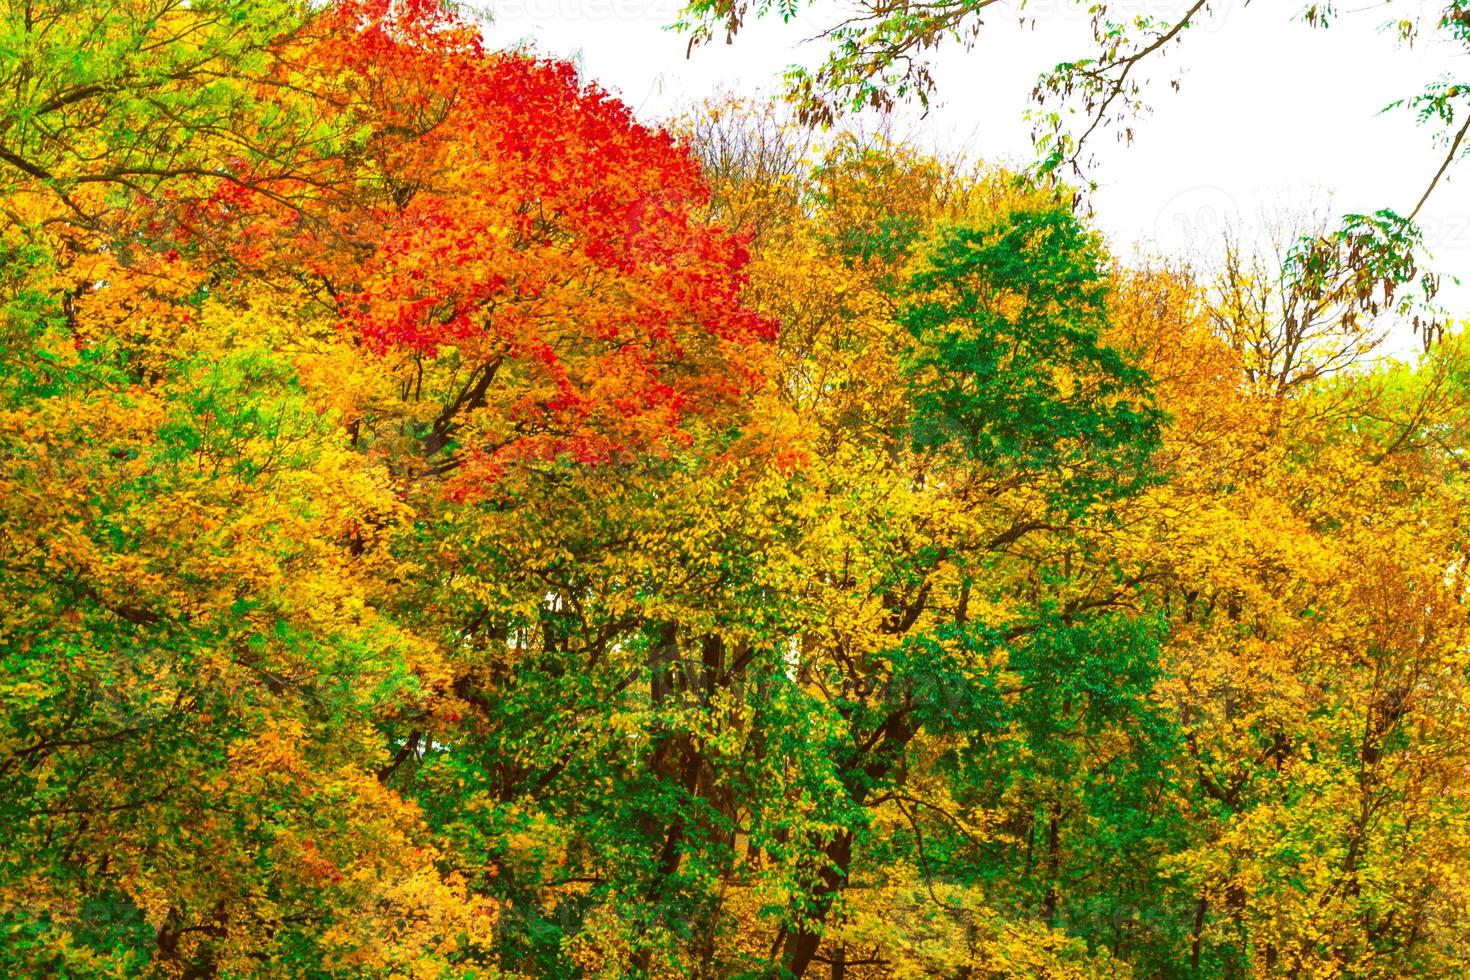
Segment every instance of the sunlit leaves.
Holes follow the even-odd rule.
[[[1073,508],[1138,487],[1154,444],[1159,417],[1148,403],[1146,375],[1105,343],[1106,286],[1095,247],[1070,214],[1057,210],[1012,212],[997,227],[948,229],[909,286],[910,299],[896,316],[917,342],[904,364],[914,405],[913,436],[918,447],[939,449],[954,440],[969,457],[999,469],[1045,468],[1060,475],[1059,491]]]

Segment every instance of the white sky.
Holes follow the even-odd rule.
[[[1251,4],[1219,0],[1220,9],[1151,70],[1153,113],[1136,124],[1133,146],[1116,144],[1111,133],[1096,135],[1097,221],[1125,254],[1134,245],[1174,252],[1208,248],[1224,220],[1256,227],[1266,211],[1314,201],[1340,213],[1390,207],[1407,214],[1437,168],[1443,153],[1407,110],[1379,114],[1386,103],[1418,93],[1428,81],[1448,73],[1470,82],[1470,60],[1443,44],[1404,49],[1378,30],[1386,14],[1377,9],[1342,14],[1329,31],[1315,30],[1293,20],[1299,2]],[[540,53],[573,59],[586,77],[626,99],[645,120],[656,120],[723,87],[744,93],[775,92],[786,65],[817,60],[820,45],[800,42],[840,16],[842,6],[827,0],[789,26],[774,20],[753,25],[731,47],[717,42],[686,56],[687,39],[666,29],[676,18],[680,0],[500,0],[486,37],[496,46],[528,42]],[[1035,76],[1051,64],[1086,52],[1087,16],[1067,0],[1031,0],[1026,12],[1040,21],[1034,30],[1021,28],[1010,12],[989,16],[980,45],[968,52],[956,45],[941,49],[936,62],[940,101],[925,118],[908,120],[905,128],[918,143],[966,151],[985,160],[1022,162],[1030,160],[1029,126],[1022,118]],[[1447,275],[1441,299],[1457,316],[1470,315],[1470,159],[1443,180],[1420,217],[1438,269]],[[1113,11],[1168,16],[1179,7],[1177,0],[1121,0]],[[1167,78],[1184,67],[1181,92],[1170,91]],[[1373,0],[1345,0],[1344,9],[1374,6]]]

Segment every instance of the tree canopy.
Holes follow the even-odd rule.
[[[0,14],[0,819],[0,974],[42,977],[1458,977],[1470,966],[1470,620],[1466,616],[1470,348],[1449,328],[1413,364],[1371,358],[1388,254],[1350,236],[1306,238],[1283,272],[1238,249],[1216,269],[1121,262],[1056,176],[937,159],[886,138],[815,132],[780,106],[724,99],[658,128],[560,62],[485,47],[475,22],[437,1],[29,0]]]

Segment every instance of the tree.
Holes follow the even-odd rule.
[[[385,785],[419,740],[456,731],[448,713],[475,701],[474,620],[451,620],[447,595],[415,607],[461,534],[475,541],[474,500],[490,528],[521,474],[668,458],[706,425],[734,412],[757,382],[768,325],[740,305],[740,241],[692,219],[703,195],[697,169],[668,136],[637,126],[624,107],[579,83],[567,66],[481,51],[474,29],[437,4],[346,3],[323,7],[203,4],[29,5],[9,11],[15,82],[6,112],[7,272],[4,407],[4,712],[0,772],[13,838],[0,862],[11,970],[79,975],[352,975],[490,969],[496,958],[497,904],[469,889],[479,873],[416,801]],[[68,135],[85,124],[97,145]]]
[[[1417,96],[1393,102],[1390,108],[1411,110],[1445,151],[1444,160],[1407,212],[1385,207],[1371,214],[1346,214],[1336,229],[1300,240],[1285,271],[1291,288],[1308,303],[1349,300],[1360,315],[1390,309],[1412,319],[1428,346],[1445,326],[1445,314],[1433,305],[1440,281],[1430,267],[1415,220],[1447,171],[1470,150],[1465,138],[1470,129],[1470,85],[1436,79]],[[1131,137],[1130,120],[1147,108],[1145,71],[1188,37],[1189,29],[1212,13],[1209,0],[1192,0],[1171,17],[1136,14],[1107,3],[1083,5],[1091,27],[1090,49],[1078,53],[1060,52],[1056,66],[1040,75],[1033,89],[1031,113],[1037,175],[1081,177],[1092,188],[1088,142],[1107,126],[1122,127],[1119,137]],[[787,91],[804,121],[828,126],[841,116],[870,107],[885,111],[912,99],[927,107],[936,87],[928,64],[933,51],[947,43],[973,48],[985,38],[985,18],[1008,8],[997,0],[943,0],[937,3],[865,2],[846,18],[820,33],[827,57],[814,72],[798,66],[787,73]],[[1422,43],[1426,35],[1459,47],[1470,42],[1470,8],[1464,0],[1446,0],[1429,8],[1388,0],[1376,5],[1386,19],[1382,30],[1402,44]],[[695,0],[686,5],[677,26],[690,35],[690,50],[721,33],[731,42],[750,20],[775,12],[788,21],[799,5],[765,0]],[[1312,3],[1301,10],[1301,18],[1313,27],[1328,29],[1340,14],[1330,5]],[[1009,5],[1012,14],[1032,27],[1056,28],[1021,3]]]
[[[1107,320],[1106,275],[1095,243],[1055,200],[994,177],[966,174],[891,146],[840,143],[809,177],[803,211],[763,235],[752,272],[752,297],[786,326],[780,339],[783,396],[812,429],[815,449],[800,478],[809,485],[803,548],[808,624],[792,641],[790,668],[827,762],[827,801],[783,826],[758,867],[783,871],[785,900],[769,953],[784,972],[800,976],[820,961],[840,968],[980,969],[1000,946],[1043,921],[1044,883],[1033,892],[1035,919],[982,921],[976,909],[993,903],[994,833],[979,815],[1006,808],[980,772],[1055,750],[1058,725],[1110,726],[1140,710],[1150,674],[1147,621],[1117,614],[1132,589],[1074,549],[1115,500],[1132,494],[1159,421],[1148,404],[1146,378],[1101,339]],[[1065,676],[1073,657],[1125,678],[1115,700],[1095,701],[1082,675]],[[936,928],[935,920],[953,923],[955,944],[918,953],[906,928]],[[737,133],[714,141],[716,147],[768,145]],[[1056,936],[1057,964],[1077,952]],[[967,951],[963,935],[992,937]],[[720,126],[739,127],[741,118],[721,116]],[[753,189],[729,200],[762,199]]]
[[[562,64],[483,48],[475,25],[435,1],[367,0],[308,6],[30,3],[8,9],[0,154],[0,597],[0,970],[19,975],[178,977],[542,976],[1459,976],[1466,966],[1465,493],[1467,350],[1451,335],[1413,365],[1366,361],[1384,282],[1368,257],[1348,279],[1292,280],[1360,242],[1327,234],[1298,238],[1273,267],[1238,251],[1218,270],[1119,264],[1059,184],[922,154],[881,136],[819,139],[775,107],[725,102],[688,118],[677,135],[649,127]]]

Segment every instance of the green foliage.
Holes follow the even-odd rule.
[[[1362,367],[1364,319],[1395,312],[1416,232],[1388,211],[1299,243],[1280,284],[1235,267],[1240,295],[1290,298],[1280,322],[1170,270],[1124,268],[1053,188],[847,136],[811,168],[770,114],[710,118],[692,150],[720,158],[718,194],[706,195],[694,157],[558,64],[481,51],[477,31],[436,2],[15,4],[5,9],[0,65],[0,581],[0,975],[83,977],[1023,977],[1462,976],[1470,959],[1470,681],[1465,606],[1470,346],[1451,335],[1417,363]],[[886,11],[880,38],[950,31],[943,12]],[[752,238],[717,228],[747,214]]]
[[[920,449],[936,449],[955,442],[969,458],[1002,471],[1044,470],[1059,476],[1055,493],[1071,507],[1084,507],[1097,500],[1134,493],[1149,481],[1147,458],[1157,447],[1161,416],[1149,401],[1146,375],[1105,342],[1107,286],[1096,241],[1064,210],[1012,212],[996,227],[947,229],[908,289],[909,298],[896,317],[916,341],[905,367],[914,408],[913,439]]]

